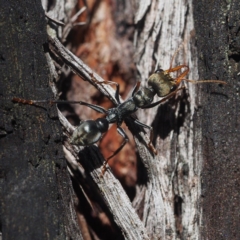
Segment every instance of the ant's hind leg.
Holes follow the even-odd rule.
[[[32,105],[43,108],[43,107],[37,104],[42,103],[47,103],[52,105],[53,104],[78,104],[86,106],[100,113],[106,114],[107,112],[107,110],[106,109],[102,107],[97,105],[91,104],[81,101],[76,101],[58,100],[28,100],[20,98],[15,98],[15,97],[11,100],[15,103],[20,103],[25,104]]]
[[[148,144],[148,147],[151,151],[153,153],[156,155],[157,155],[157,151],[154,147],[152,143],[153,139],[153,128],[147,125],[142,123],[136,119],[134,119],[134,121],[137,125],[141,126],[150,130],[150,140]]]
[[[107,110],[102,107],[97,105],[91,104],[85,102],[79,101],[68,101],[68,103],[78,103],[78,104],[86,106],[96,111],[97,112],[105,114],[107,113]]]
[[[103,165],[102,172],[101,176],[103,176],[106,170],[106,168],[108,161],[122,150],[122,149],[129,140],[129,139],[124,130],[119,126],[117,128],[118,133],[122,136],[124,140],[121,145],[111,156],[106,159]]]

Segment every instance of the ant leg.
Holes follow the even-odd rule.
[[[40,103],[45,102],[50,103],[50,102],[46,100],[47,101],[42,100],[44,101],[33,100],[29,100],[15,97],[13,99],[12,97],[12,102],[15,103],[19,103],[27,105],[32,105],[38,108],[44,109],[44,110],[48,111],[47,108],[44,107],[36,103]]]
[[[154,103],[146,105],[141,107],[141,109],[145,109],[154,107],[161,103],[162,103],[169,99],[173,96],[179,91],[185,88],[186,87],[183,87],[179,88],[171,93],[167,96],[160,100]]]
[[[97,82],[97,84],[104,84],[111,85],[115,85],[116,87],[115,97],[119,105],[120,103],[120,88],[118,83],[109,81],[104,81],[100,82]]]
[[[189,38],[188,38],[184,40],[176,50],[173,55],[171,59],[170,66],[169,70],[170,68],[171,70],[173,63],[173,62],[176,56],[179,52],[186,44],[189,40]]]
[[[179,70],[183,68],[185,68],[187,69],[183,71],[175,80],[175,85],[178,86],[183,79],[189,72],[189,67],[186,65],[180,65],[178,66],[177,66],[173,68],[171,68],[165,71],[167,73],[174,72]]]
[[[129,140],[129,139],[124,130],[119,126],[117,128],[118,133],[122,136],[124,140],[121,145],[111,156],[106,159],[103,165],[102,172],[101,176],[103,176],[106,170],[106,168],[108,161],[122,150],[122,149]]]
[[[153,129],[152,127],[142,123],[136,119],[134,121],[137,125],[141,126],[150,130],[150,140],[148,144],[149,149],[156,155],[157,155],[157,151],[154,147],[152,143],[153,139]]]
[[[29,100],[22,98],[14,98],[13,97],[12,102],[16,103],[20,103],[25,104],[37,106],[38,107],[42,107],[36,104],[41,103],[47,103],[53,105],[51,104],[60,103],[75,103],[86,106],[91,108],[97,112],[105,114],[107,113],[107,110],[104,108],[97,105],[92,104],[80,101],[73,101],[55,100],[57,101],[51,100]]]
[[[107,110],[100,106],[80,101],[72,101],[56,100],[28,100],[20,98],[14,98],[11,100],[15,103],[20,103],[25,104],[39,106],[36,104],[41,103],[47,103],[52,105],[53,104],[60,104],[67,103],[67,104],[71,103],[83,105],[91,108],[96,111],[100,113],[106,114],[107,112]]]
[[[120,88],[118,83],[110,81],[102,81],[100,82],[95,79],[93,75],[93,72],[91,75],[93,81],[97,84],[102,84],[111,85],[115,85],[116,87],[115,97],[118,103],[119,105],[120,103],[120,93],[119,95],[120,91]]]
[[[117,128],[118,133],[122,136],[124,140],[120,147],[109,157],[106,159],[108,160],[110,159],[118,153],[119,153],[124,146],[129,140],[129,139],[124,130],[119,126]]]
[[[66,103],[75,103],[86,106],[100,113],[106,114],[107,112],[107,110],[106,109],[102,107],[97,105],[91,104],[85,102],[79,101],[69,101]],[[54,103],[63,103],[65,102],[57,101],[51,101]]]
[[[13,99],[12,97],[12,102],[15,103],[20,103],[28,105],[35,105],[36,101],[32,100],[29,100],[15,97]]]
[[[184,72],[186,71],[189,72],[189,67],[188,66],[183,64],[184,65],[180,65],[173,68],[169,68],[168,70],[165,70],[165,72],[170,73],[170,72],[174,72],[180,70],[182,68],[186,68],[186,70]]]
[[[189,68],[188,68],[180,74],[175,80],[176,85],[178,86],[186,75],[189,73]]]
[[[132,95],[133,97],[138,90],[139,90],[140,86],[141,83],[138,81],[133,90]]]

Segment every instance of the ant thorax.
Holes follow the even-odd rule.
[[[143,88],[141,88],[137,91],[133,97],[133,100],[137,107],[141,108],[142,107],[146,105],[150,105],[148,104],[152,103],[155,93],[153,88],[141,87]]]
[[[123,102],[116,107],[114,108],[112,108],[107,111],[107,115],[106,118],[109,123],[115,123],[121,124],[125,118],[134,113],[137,111],[138,107],[135,103],[132,97],[130,98],[124,102]]]

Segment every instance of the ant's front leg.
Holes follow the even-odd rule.
[[[183,72],[187,71],[188,74],[189,70],[189,67],[187,65],[183,64],[184,65],[180,65],[173,68],[170,68],[167,70],[164,71],[168,73],[177,71],[183,68],[185,68],[187,69]]]
[[[118,133],[124,138],[122,139],[124,139],[120,147],[109,157],[105,161],[103,165],[102,172],[101,176],[103,176],[106,170],[106,168],[108,161],[122,150],[122,149],[129,140],[129,139],[124,130],[119,126],[117,128]]]
[[[178,66],[177,66],[173,68],[171,68],[165,71],[166,72],[168,73],[177,71],[183,68],[185,68],[185,70],[175,79],[175,83],[177,87],[178,86],[186,75],[189,73],[189,67],[186,65],[180,65]]]
[[[137,125],[141,126],[150,130],[150,140],[148,144],[148,147],[151,151],[153,153],[156,155],[157,155],[157,151],[154,147],[152,143],[153,139],[153,129],[152,127],[142,123],[136,119],[134,119],[134,121]]]

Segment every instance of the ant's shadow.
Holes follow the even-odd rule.
[[[79,158],[84,168],[91,172],[98,168],[101,168],[105,160],[99,149],[96,145],[89,145],[91,146],[86,146],[84,149],[79,152]]]
[[[153,143],[155,146],[158,135],[161,139],[164,139],[169,135],[172,130],[173,132],[178,134],[181,127],[183,126],[185,119],[190,111],[190,104],[188,100],[188,95],[186,91],[187,90],[184,90],[181,96],[177,97],[177,99],[170,99],[165,103],[160,105],[157,112],[156,116],[152,123],[153,131],[154,132]]]

